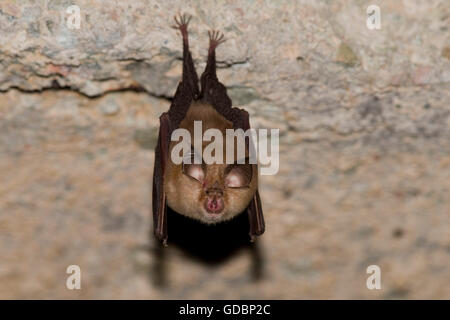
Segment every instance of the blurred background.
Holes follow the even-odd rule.
[[[450,298],[450,4],[447,0],[251,1],[186,1],[0,0],[0,298],[123,299],[229,299],[252,298],[295,299],[387,299]],[[208,42],[207,31],[214,27],[224,32],[227,41],[217,49],[218,76],[226,86],[234,104],[249,111],[253,128],[280,128],[280,169],[277,175],[260,177],[260,190],[266,222],[266,233],[258,239],[260,278],[255,280],[251,273],[254,258],[248,250],[241,250],[214,265],[194,258],[174,245],[164,250],[166,284],[157,286],[158,249],[152,236],[151,189],[154,153],[160,114],[168,109],[181,75],[181,36],[171,27],[174,14],[181,12],[193,15],[189,30],[191,49],[199,74],[205,66]],[[66,289],[66,267],[77,264],[81,269],[81,290]],[[381,270],[381,290],[369,290],[366,285],[368,265],[378,265]],[[380,29],[371,30],[366,26],[368,5],[380,6]],[[75,10],[79,7],[79,29]]]

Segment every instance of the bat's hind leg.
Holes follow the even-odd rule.
[[[208,56],[207,65],[205,69],[204,75],[209,77],[212,79],[217,79],[216,74],[216,68],[215,49],[222,43],[226,41],[223,34],[216,30],[211,30],[213,31],[208,31],[209,39],[209,43]]]
[[[215,50],[221,43],[225,42],[224,35],[217,30],[208,31],[209,39],[209,45],[207,63],[206,67],[201,77],[201,91],[203,96],[208,100],[213,93],[214,92],[210,92],[211,89],[215,90],[219,83],[216,73],[216,65]]]
[[[183,44],[187,46],[189,45],[188,38],[188,32],[187,28],[192,17],[192,16],[185,14],[179,14],[178,16],[174,16],[175,23],[172,27],[176,29],[180,30],[181,33],[183,38]]]
[[[183,61],[182,88],[180,88],[180,95],[189,97],[189,99],[196,99],[199,97],[200,93],[198,85],[198,77],[196,72],[191,54],[189,48],[188,26],[190,21],[192,17],[186,14],[181,14],[177,16],[174,16],[175,24],[173,27],[181,32],[183,40]],[[186,103],[190,104],[190,101],[183,101]]]

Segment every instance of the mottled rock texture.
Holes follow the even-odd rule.
[[[350,1],[182,1],[1,0],[0,13],[0,298],[342,298],[450,298],[450,6],[448,0]],[[219,77],[227,87],[234,104],[249,110],[254,128],[280,128],[280,172],[275,176],[261,176],[261,192],[268,230],[260,239],[262,278],[252,280],[252,256],[245,249],[215,265],[194,259],[174,246],[166,248],[166,284],[156,287],[158,274],[156,244],[151,236],[151,180],[159,114],[168,108],[181,74],[181,39],[171,26],[174,13],[185,12],[193,16],[190,27],[192,53],[199,72],[204,68],[207,49],[207,29],[216,28],[224,32],[228,41],[218,49]],[[82,269],[82,290],[66,290],[66,268],[73,263]],[[366,289],[366,267],[379,264],[382,274],[382,290]],[[368,30],[366,8],[372,3],[381,7],[381,30]],[[68,29],[66,8],[78,4],[81,15],[80,29]]]

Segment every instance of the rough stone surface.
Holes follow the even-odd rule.
[[[173,1],[3,0],[0,7],[0,298],[356,298],[450,298],[450,31],[450,7],[447,0],[375,1],[381,7],[381,31],[366,28],[366,8],[374,1],[211,1],[201,5],[196,1]],[[192,259],[176,247],[167,248],[167,282],[163,289],[155,285],[156,244],[151,237],[151,180],[159,114],[168,108],[181,74],[181,39],[171,27],[173,14],[185,11],[193,16],[190,28],[192,53],[200,73],[205,64],[208,30],[215,27],[225,32],[227,42],[218,48],[219,78],[225,83],[234,102],[249,111],[254,128],[280,128],[280,169],[278,175],[261,177],[261,192],[268,230],[259,240],[263,258],[263,277],[257,281],[251,280],[251,256],[243,250],[215,266]],[[66,290],[66,267],[75,263],[82,268],[82,290]],[[382,290],[366,289],[366,267],[379,264],[382,272]],[[68,29],[66,7],[76,3],[81,9],[81,29]]]

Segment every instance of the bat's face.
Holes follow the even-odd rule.
[[[179,213],[201,221],[207,223],[215,223],[230,219],[245,210],[252,198],[256,189],[257,184],[256,169],[254,165],[246,164],[235,164],[227,165],[213,164],[209,165],[201,164],[186,164],[184,163],[175,169],[179,173],[166,188],[168,205],[173,209]]]
[[[232,218],[245,210],[254,196],[258,182],[258,175],[256,165],[248,163],[248,158],[245,164],[240,164],[236,161],[230,164],[225,163],[226,152],[225,145],[223,151],[224,158],[222,163],[206,164],[202,157],[203,151],[209,143],[202,142],[203,150],[195,151],[192,146],[191,152],[183,156],[182,164],[174,164],[169,157],[166,170],[164,187],[168,206],[179,213],[209,224],[221,222]],[[197,108],[194,106],[180,126],[192,132],[193,128],[192,124],[194,120],[203,122],[203,131],[212,128],[218,129],[222,132],[233,126],[214,110],[210,110],[207,106],[203,105]],[[171,142],[169,149],[170,156],[175,143]],[[193,159],[199,160],[197,165]]]

